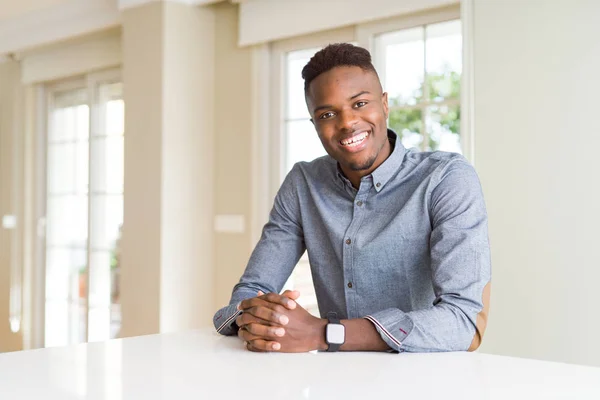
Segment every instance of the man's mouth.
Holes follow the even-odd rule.
[[[369,132],[368,131],[364,131],[364,132],[359,133],[349,138],[341,140],[339,143],[343,146],[350,149],[355,148],[361,145],[364,140],[369,136]]]

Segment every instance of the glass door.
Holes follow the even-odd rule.
[[[109,339],[117,336],[120,328],[119,283],[119,244],[123,215],[123,167],[124,110],[122,86],[116,73],[90,76],[83,80],[50,87],[48,93],[48,110],[46,198],[45,339],[46,347]]]

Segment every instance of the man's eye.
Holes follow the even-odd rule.
[[[360,101],[356,103],[355,106],[356,107],[358,108],[363,107],[368,103],[364,101]]]
[[[320,119],[328,119],[332,117],[334,115],[333,112],[325,112],[327,113],[323,113],[319,118]]]

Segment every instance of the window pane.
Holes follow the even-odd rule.
[[[427,27],[426,36],[427,81],[430,100],[437,101],[443,100],[449,98],[458,98],[460,94],[460,80],[462,69],[462,50],[461,21],[453,21],[430,25]]]
[[[420,148],[423,141],[422,116],[422,109],[414,108],[412,109],[391,109],[389,115],[389,120],[388,124],[390,129],[394,130],[398,135],[404,147],[409,148]]]
[[[55,109],[50,113],[49,123],[48,142],[51,143],[61,141],[70,141],[78,139],[87,139],[89,132],[89,108],[87,104],[87,91],[84,89],[56,93],[53,99]]]
[[[91,206],[91,225],[90,236],[91,247],[96,250],[108,250],[114,248],[119,235],[120,228],[123,221],[123,195],[92,195]]]
[[[65,249],[49,247],[46,254],[46,288],[45,343],[46,347],[66,345],[85,341],[85,302],[87,286],[86,263],[86,249]]]
[[[327,154],[312,123],[308,120],[292,121],[286,123],[287,138],[286,143],[286,171],[290,170],[296,162],[303,161],[309,161]]]
[[[429,135],[429,142],[427,145],[427,150],[437,150],[461,153],[460,136],[460,110],[459,106],[452,106],[442,105],[428,107],[427,111],[426,122]]]
[[[92,166],[94,169],[93,183],[91,188],[92,192],[109,193],[113,193],[117,194],[123,192],[124,176],[124,136],[112,136],[108,137],[96,137],[92,139],[92,153],[93,161]]]
[[[89,174],[89,143],[87,139],[83,140],[83,139],[76,142],[75,147],[75,164],[74,168],[75,182],[75,189],[76,193],[80,194],[84,194],[88,192]]]
[[[119,99],[120,100],[114,100],[107,102],[106,107],[106,118],[105,122],[106,130],[105,135],[122,135],[124,132],[124,104],[123,100]]]
[[[48,166],[47,183],[47,190],[49,194],[64,193],[69,193],[73,194],[75,191],[75,174],[76,176],[75,160],[76,144],[72,142],[70,143],[49,144],[48,149],[47,162]]]
[[[87,195],[62,195],[60,196],[52,196],[47,199],[47,226],[46,241],[48,246],[65,246],[86,248],[87,243],[87,225],[88,219],[87,215],[88,203]]]
[[[424,73],[424,29],[421,27],[379,35],[376,40],[376,51],[384,57],[379,68],[384,68],[384,90],[388,92],[391,106],[407,104],[412,105],[419,103],[423,97],[422,89]]]
[[[124,103],[122,99],[123,91],[123,85],[120,81],[113,83],[105,83],[99,86],[99,98],[101,114],[100,128],[99,135],[122,135],[124,131]]]
[[[95,341],[106,340],[110,338],[111,275],[111,251],[92,251],[90,259],[90,265],[89,269],[90,273],[89,305],[90,305],[89,316],[89,328],[88,341]]]
[[[299,119],[304,118],[309,119],[310,117],[306,106],[304,94],[304,81],[301,75],[302,70],[309,60],[320,48],[315,48],[304,50],[291,52],[286,55],[286,90],[285,119]]]

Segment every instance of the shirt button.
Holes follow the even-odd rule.
[[[345,243],[349,245],[351,244],[351,239],[346,239]]]
[[[376,182],[376,187],[380,187],[381,185],[382,184],[378,182],[377,184]]]
[[[358,205],[356,206],[360,206],[359,207],[363,205],[363,202],[359,200],[356,204]]]
[[[347,286],[349,287],[347,288],[352,288],[353,287],[352,282],[348,282]]]

